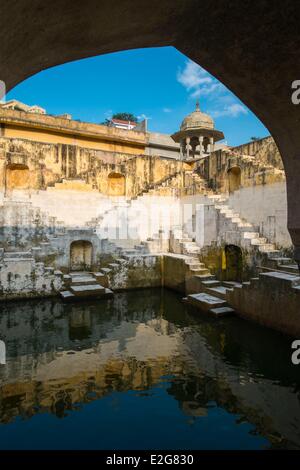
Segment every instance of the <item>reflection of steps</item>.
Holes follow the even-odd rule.
[[[77,272],[72,272],[67,276],[65,276],[65,284],[69,288],[60,292],[62,299],[66,301],[71,301],[89,298],[104,298],[111,297],[114,293],[109,289],[101,285],[99,281],[100,278],[99,273]]]

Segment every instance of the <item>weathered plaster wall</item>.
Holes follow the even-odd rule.
[[[187,256],[178,254],[170,254],[172,253],[164,255],[163,260],[163,267],[162,280],[163,286],[182,293],[185,294],[186,288],[186,282],[187,278],[191,277],[192,275],[189,269],[189,265],[186,262],[190,259]]]
[[[62,273],[45,267],[43,263],[38,263],[31,257],[22,258],[18,253],[15,257],[3,258],[3,253],[0,253],[0,300],[2,301],[15,299],[36,298],[57,295],[57,292],[62,288]]]
[[[175,160],[146,155],[136,155],[127,148],[127,153],[114,148],[107,150],[96,150],[85,147],[81,147],[74,141],[67,144],[63,143],[44,143],[33,140],[22,139],[18,133],[15,138],[0,138],[0,189],[3,188],[8,194],[15,186],[9,181],[11,168],[23,171],[23,181],[27,179],[27,188],[33,190],[44,190],[50,187],[56,187],[67,180],[69,185],[64,189],[76,189],[76,180],[81,179],[86,185],[85,190],[96,190],[104,194],[110,194],[109,175],[118,173],[125,178],[125,196],[130,197],[135,197],[143,191],[148,189],[149,185],[158,183],[179,171],[179,162]],[[18,181],[19,177],[14,179]]]
[[[109,286],[114,290],[118,290],[155,287],[160,287],[162,283],[162,274],[163,258],[159,255],[140,255],[136,256],[127,257],[108,274]]]
[[[271,242],[276,243],[279,247],[290,248],[292,244],[290,236],[287,227],[287,203],[286,186],[285,181],[267,185],[260,185],[243,188],[233,193],[229,198],[229,206],[239,213],[244,218],[249,222],[259,227],[259,231]]]
[[[230,180],[229,175],[231,171],[240,170],[240,183],[241,187],[247,187],[255,185],[270,184],[277,182],[285,181],[285,176],[282,162],[280,154],[273,139],[269,137],[254,143],[249,143],[242,146],[215,151],[206,158],[199,162],[199,172],[207,181],[210,188],[216,191],[223,193],[227,192],[232,189],[230,186]]]

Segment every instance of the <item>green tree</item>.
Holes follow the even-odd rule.
[[[126,112],[121,112],[123,113],[117,113],[113,114],[112,118],[114,119],[118,119],[126,121],[137,122],[138,120],[138,119],[134,114]]]
[[[134,114],[126,112],[122,112],[118,113],[114,113],[112,116],[112,118],[110,119],[106,118],[105,121],[101,122],[102,125],[109,125],[111,121],[111,119],[118,119],[120,120],[129,121],[137,123],[138,121],[138,119]]]

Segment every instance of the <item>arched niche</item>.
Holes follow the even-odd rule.
[[[242,281],[243,261],[242,252],[241,248],[235,245],[230,244],[225,246],[226,271],[226,281]]]
[[[232,193],[240,188],[241,184],[241,171],[240,167],[236,166],[231,168],[230,168],[227,173],[228,177],[228,185],[229,193]]]
[[[125,176],[120,173],[113,172],[108,175],[108,195],[113,196],[124,196],[125,194]]]
[[[92,243],[88,241],[84,240],[78,240],[72,242],[70,246],[70,267],[71,271],[85,271],[91,269],[92,263],[92,254],[93,250]]]
[[[28,166],[20,164],[14,165],[7,165],[6,170],[6,187],[8,190],[19,189],[28,189],[30,186],[30,174]]]

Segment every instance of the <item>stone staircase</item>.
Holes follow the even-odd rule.
[[[171,230],[170,237],[170,251],[174,253],[188,255],[192,256],[199,255],[201,251],[200,247],[197,244],[192,237],[191,237],[180,228],[175,228]]]
[[[234,310],[228,305],[226,301],[219,298],[206,293],[200,293],[196,294],[191,294],[184,298],[183,301],[193,306],[194,306],[202,311],[212,315],[216,317],[222,317],[234,314]]]
[[[248,222],[240,216],[240,214],[231,209],[227,203],[228,199],[224,196],[220,195],[210,195],[207,197],[213,201],[219,217],[222,228],[219,240],[217,240],[217,244],[234,244],[249,251],[252,250],[256,251],[262,254],[267,254],[268,257],[279,257],[281,253],[276,247],[274,243],[269,243],[267,239],[259,234],[259,228]]]
[[[235,314],[234,309],[231,308],[227,301],[227,294],[235,287],[239,287],[244,284],[232,281],[218,281],[215,276],[210,275],[205,277],[196,275],[194,275],[186,281],[186,292],[188,295],[182,300],[198,308],[203,311],[218,317]]]
[[[69,274],[64,276],[64,281],[65,289],[60,291],[61,298],[65,301],[72,301],[86,299],[88,298],[99,299],[111,297],[113,293],[109,288],[102,285],[100,280],[104,281],[103,284],[106,283],[105,275],[101,272],[102,273],[84,272],[70,272]]]
[[[159,194],[164,195],[176,195],[175,190],[178,185],[178,178],[181,172],[177,171],[169,175],[162,179],[157,182],[148,184],[147,187],[140,191],[136,196],[131,199],[134,200],[146,194],[155,195]]]
[[[280,256],[276,257],[269,256],[264,262],[263,266],[260,266],[261,270],[264,271],[277,271],[299,275],[299,267],[291,257],[284,256]]]

